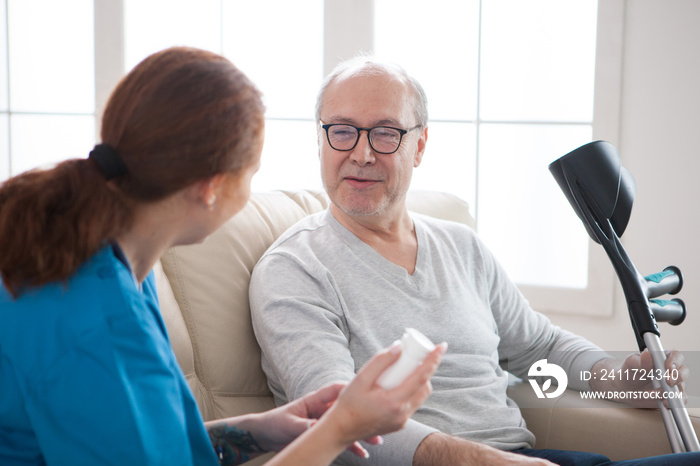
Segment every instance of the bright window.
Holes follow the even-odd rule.
[[[429,138],[423,165],[416,170],[414,189],[449,190],[467,200],[473,208],[479,233],[519,284],[584,288],[587,284],[588,238],[547,170],[548,163],[578,146],[591,140],[593,111],[597,0],[558,1],[486,0],[433,0],[427,9],[420,0],[375,0],[375,50],[378,54],[403,65],[423,83],[429,100]]]
[[[93,0],[68,0],[57,2],[50,0],[8,0],[0,2],[1,20],[0,27],[8,32],[0,34],[0,116],[0,177],[4,178],[37,166],[51,164],[67,158],[85,157],[95,141],[95,91],[93,31]]]
[[[199,2],[184,0],[125,0],[125,69],[130,69],[149,54],[170,46],[189,45],[224,54],[250,77],[262,91],[267,109],[266,139],[260,171],[253,180],[254,190],[321,188],[315,125],[313,121],[315,96],[323,76],[323,0],[306,0],[291,2],[284,0],[268,0],[252,2],[247,0],[206,0]]]
[[[521,284],[585,289],[588,279],[588,235],[547,169],[549,163],[558,157],[591,140],[591,125],[499,124],[485,123],[480,125],[478,229],[480,235],[494,252],[515,281]]]
[[[612,279],[605,256],[592,248],[583,228],[547,170],[548,163],[594,138],[614,139],[618,123],[619,53],[622,19],[619,4],[592,0],[311,0],[198,0],[0,0],[0,52],[0,180],[39,165],[73,157],[85,157],[95,142],[95,128],[103,102],[120,77],[149,54],[172,45],[196,46],[224,54],[249,75],[263,92],[267,110],[266,138],[262,168],[253,183],[253,190],[321,188],[313,111],[319,83],[336,63],[361,51],[374,53],[404,66],[423,83],[429,98],[429,142],[422,165],[414,173],[413,188],[451,191],[469,202],[481,236],[498,256],[536,309],[605,314],[612,310]]]
[[[248,74],[263,92],[267,111],[266,137],[260,171],[253,181],[253,189],[260,191],[279,189],[322,189],[314,120],[315,97],[323,76],[324,0],[266,0],[262,1],[236,0],[225,0],[223,21],[224,29],[223,53]]]
[[[581,122],[591,124],[593,117],[594,77],[596,44],[597,0],[541,0],[533,1],[511,0],[484,0],[481,25],[482,39],[480,94],[480,119],[490,121],[532,121]]]
[[[221,0],[124,0],[124,45],[125,71],[130,70],[148,55],[165,48],[180,45],[200,48],[220,53],[221,47]]]

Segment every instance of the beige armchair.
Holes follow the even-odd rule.
[[[156,268],[156,274],[160,304],[173,348],[205,420],[210,420],[274,408],[274,403],[260,366],[260,351],[253,333],[248,308],[248,285],[251,271],[263,253],[281,233],[301,218],[327,208],[329,199],[322,192],[281,192],[253,194],[248,206],[201,244],[174,248],[164,255]],[[527,408],[522,410],[528,426],[537,437],[537,448],[556,448],[599,452],[615,459],[625,459],[671,452],[658,411],[626,408],[607,401],[582,401],[577,393],[570,391],[559,398],[547,400],[547,408]],[[436,192],[411,192],[408,200],[409,210],[471,225],[473,221],[467,203],[453,196]],[[515,381],[509,389],[509,395],[522,406],[532,406],[535,395],[529,384]],[[697,430],[700,425],[700,409],[690,409],[691,418]]]

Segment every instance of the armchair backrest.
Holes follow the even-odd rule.
[[[286,192],[254,193],[247,206],[201,244],[173,248],[164,255],[155,269],[161,310],[175,354],[194,394],[204,419],[208,420],[266,410],[275,406],[260,364],[260,349],[253,334],[248,301],[248,286],[252,270],[261,256],[284,231],[305,216],[327,209],[330,202],[324,193],[315,191]],[[408,193],[409,210],[474,226],[467,202],[449,194],[425,191]]]

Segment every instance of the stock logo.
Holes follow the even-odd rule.
[[[548,363],[546,359],[541,359],[533,364],[528,371],[528,377],[536,377],[543,382],[541,388],[536,379],[530,378],[529,381],[538,398],[554,398],[563,394],[567,387],[568,379],[566,372],[559,366],[555,364]],[[554,391],[548,392],[552,385],[552,380],[556,380],[557,386]]]

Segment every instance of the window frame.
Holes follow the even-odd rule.
[[[598,0],[598,16],[594,94],[594,107],[592,127],[593,140],[605,140],[618,147],[620,136],[621,96],[625,6],[624,0]],[[609,317],[613,315],[616,281],[614,271],[603,248],[589,238],[588,285],[585,289],[522,286],[518,286],[534,308],[546,313],[558,313],[600,317]]]
[[[592,126],[593,140],[604,139],[615,145],[619,143],[623,39],[625,5],[624,0],[598,0],[598,20],[596,38],[596,56],[594,94],[594,108]],[[589,238],[588,251],[588,285],[583,289],[522,285],[518,287],[534,309],[546,313],[606,317],[613,316],[615,281],[614,272],[603,249]],[[352,57],[360,50],[371,52],[373,39],[373,0],[326,0],[325,5],[325,58],[324,69],[327,74],[340,60]]]
[[[598,16],[594,94],[594,109],[592,127],[593,140],[604,139],[617,146],[620,135],[620,118],[623,40],[625,7],[624,0],[598,0]],[[615,277],[614,272],[603,249],[589,238],[588,284],[585,289],[577,289],[539,286],[519,285],[520,290],[529,301],[533,308],[545,313],[602,317],[612,316],[614,304]],[[324,74],[328,73],[341,61],[356,55],[358,51],[373,52],[373,0],[324,0]],[[124,73],[124,2],[120,0],[94,0],[95,21],[96,135],[99,131],[101,114],[108,96]]]

